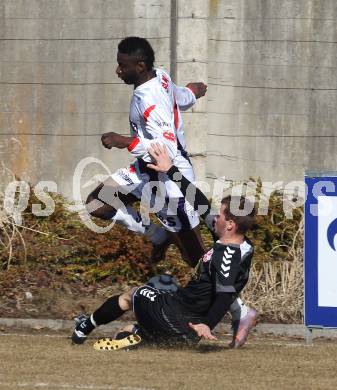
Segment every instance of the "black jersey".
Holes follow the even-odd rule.
[[[215,243],[212,249],[207,252],[200,261],[193,279],[184,288],[180,288],[175,295],[176,298],[186,311],[200,315],[206,315],[215,299],[215,295],[220,292],[234,293],[239,293],[247,283],[253,254],[253,246],[246,237],[244,241],[241,245],[231,244],[226,245],[219,242]]]

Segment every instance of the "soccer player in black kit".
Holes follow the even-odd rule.
[[[120,295],[111,297],[89,317],[78,323],[72,336],[73,343],[80,344],[84,342],[91,331],[97,326],[106,324],[118,318],[128,310],[133,310],[137,320],[137,327],[138,339],[129,339],[136,342],[142,338],[156,342],[196,342],[203,338],[207,340],[217,339],[210,331],[219,323],[247,282],[253,254],[253,245],[244,234],[254,225],[255,209],[246,198],[228,196],[222,199],[219,213],[215,219],[214,231],[219,239],[214,245],[200,260],[193,278],[185,287],[180,288],[175,292],[169,292],[146,285],[132,289]],[[150,152],[155,163],[149,165],[155,170],[166,173],[173,181],[179,172],[171,163],[164,148],[155,144]],[[205,196],[195,187],[194,207],[205,206],[201,216],[205,217],[210,211],[210,206]],[[181,187],[186,196],[194,191],[188,191],[189,182],[184,176],[179,175]],[[113,348],[105,346],[97,349],[118,349],[120,344],[109,339],[108,345],[113,344]],[[233,209],[240,210],[239,215],[235,215]],[[249,209],[247,213],[241,211]],[[134,332],[135,329],[128,328]]]

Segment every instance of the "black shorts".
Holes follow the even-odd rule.
[[[133,309],[140,329],[140,333],[144,338],[154,342],[174,343],[177,342],[198,342],[200,338],[197,335],[195,331],[188,326],[188,322],[199,323],[200,318],[184,311],[183,309],[175,299],[174,294],[145,285],[140,287],[134,292],[133,299]]]

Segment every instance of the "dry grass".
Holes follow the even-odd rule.
[[[246,303],[256,308],[260,313],[262,318],[279,322],[302,322],[303,314],[303,217],[294,236],[292,245],[288,249],[288,260],[260,262],[254,264],[251,271],[249,284],[242,294],[242,296]]]
[[[150,269],[148,262],[151,247],[143,238],[116,227],[110,233],[98,235],[83,227],[77,215],[64,210],[64,201],[61,196],[54,197],[56,208],[52,216],[43,218],[32,215],[31,207],[24,213],[23,226],[18,226],[12,217],[4,211],[4,193],[0,192],[0,268],[4,270],[21,265],[27,260],[26,275],[29,267],[33,268],[38,264],[46,270],[64,275],[64,284],[74,281],[82,281],[86,284],[93,285],[99,281],[106,280],[113,281],[113,288],[127,284],[140,284],[147,280]],[[286,220],[282,207],[282,199],[277,193],[271,197],[271,202],[268,215],[259,217],[257,228],[250,235],[255,247],[254,261],[251,272],[249,284],[243,293],[243,298],[246,303],[259,311],[261,320],[280,322],[301,322],[303,314],[303,217],[301,209],[297,209],[293,220]],[[168,252],[167,258],[158,265],[156,272],[161,273],[170,270],[183,285],[189,278],[191,271],[181,259],[177,248],[172,246]],[[212,239],[205,226],[201,225],[202,235],[207,246],[212,246]],[[17,180],[10,171],[0,167],[0,175],[5,172],[7,182]],[[37,200],[30,199],[30,203]]]
[[[9,269],[12,261],[15,242],[18,240],[20,241],[23,251],[23,256],[25,262],[27,258],[27,253],[25,241],[19,229],[19,226],[15,222],[12,216],[8,215],[4,207],[5,194],[0,190],[0,253],[5,254],[6,261],[3,261],[2,268]],[[6,181],[15,181],[16,179],[14,174],[2,163],[0,170],[0,177],[6,177]]]
[[[244,348],[237,350],[230,350],[227,345],[229,338],[219,334],[219,341],[200,344],[198,347],[189,349],[140,347],[136,350],[127,351],[95,351],[92,347],[94,340],[90,339],[86,344],[79,346],[71,346],[70,341],[63,337],[47,337],[37,331],[35,335],[0,335],[0,354],[2,358],[0,369],[0,388],[4,390],[42,388],[48,390],[72,389],[159,390],[192,390],[196,389],[211,390],[235,389],[242,390],[315,390],[319,389],[332,390],[337,388],[336,369],[337,342],[319,340],[315,341],[314,347],[309,347],[296,340],[284,339],[250,337]]]

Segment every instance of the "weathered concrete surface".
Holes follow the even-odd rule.
[[[51,180],[57,183],[59,191],[72,198],[72,177],[76,166],[81,159],[90,156],[103,161],[112,172],[131,161],[127,151],[103,149],[100,140],[100,134],[113,130],[127,135],[129,131],[128,113],[132,89],[120,82],[115,73],[117,45],[122,38],[129,35],[137,35],[147,37],[155,49],[157,66],[169,68],[170,2],[164,1],[126,0],[121,7],[121,1],[111,0],[33,1],[6,0],[1,3],[0,43],[1,47],[0,90],[0,143],[3,147],[0,151],[7,167],[23,179],[35,183],[40,180]],[[96,164],[87,167],[83,180],[84,184],[93,173],[107,173]],[[89,192],[89,187],[83,191]]]
[[[210,88],[208,103],[208,141],[207,176],[212,178],[224,175],[234,180],[260,176],[268,180],[301,180],[305,168],[332,169],[337,163],[335,130],[336,116],[334,108],[336,104],[336,85],[337,2],[331,1],[312,1],[308,0],[276,1],[251,0],[247,1],[211,1],[209,32],[209,66],[208,73]]]
[[[178,15],[177,26],[178,34],[177,51],[177,83],[180,85],[185,85],[192,80],[208,83],[208,67],[207,63],[208,55],[208,2],[203,0],[196,0],[192,1],[184,0],[178,0]],[[183,114],[185,128],[185,132],[188,150],[192,157],[192,161],[195,171],[198,180],[204,180],[206,172],[207,136],[207,96],[197,101],[196,105],[188,112]]]
[[[335,169],[337,162],[335,125],[336,121],[337,57],[337,3],[333,0],[207,0],[177,0],[176,20],[171,21],[171,2],[162,0],[129,0],[122,2],[115,0],[65,0],[54,2],[42,0],[3,0],[0,5],[0,155],[6,166],[19,176],[34,183],[40,180],[55,180],[59,191],[72,197],[72,176],[77,163],[84,157],[93,156],[103,161],[111,171],[128,163],[130,157],[126,151],[103,149],[99,135],[111,129],[127,135],[129,102],[132,90],[120,82],[115,74],[117,45],[119,40],[128,35],[140,35],[148,38],[156,51],[157,65],[168,69],[173,63],[179,85],[193,80],[201,80],[209,83],[208,97],[199,101],[193,109],[184,115],[188,146],[199,180],[215,178],[226,175],[227,179],[240,180],[253,176],[276,182],[302,179],[304,169]],[[95,173],[106,173],[99,165],[92,164],[86,168],[83,183]],[[177,36],[176,57],[172,62],[172,36]]]

